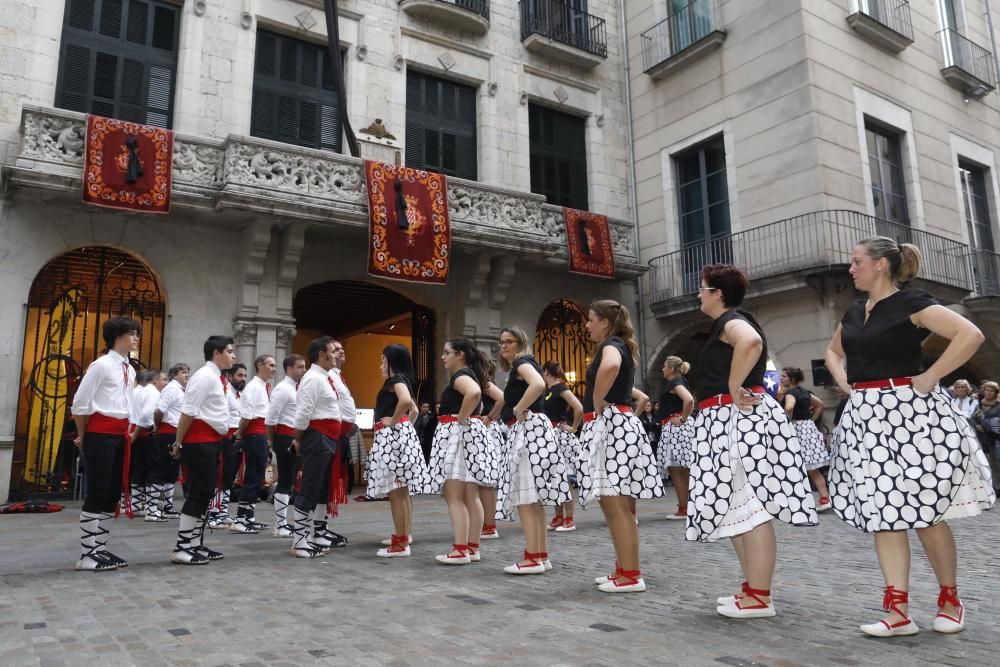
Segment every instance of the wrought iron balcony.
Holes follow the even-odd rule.
[[[700,59],[720,47],[726,34],[720,27],[717,0],[691,0],[687,5],[651,28],[641,34],[644,70],[649,76],[655,79],[661,78],[690,62]]]
[[[951,28],[939,31],[944,53],[945,67],[940,72],[952,86],[971,96],[981,97],[993,90],[996,84],[996,75],[993,56],[991,52],[971,41]]]
[[[217,212],[229,209],[252,212],[334,228],[368,230],[368,203],[362,159],[251,137],[232,135],[220,140],[175,134],[172,170],[172,218],[179,216],[185,220],[218,221]],[[467,250],[513,252],[522,258],[540,262],[567,262],[564,209],[546,204],[543,196],[455,178],[448,178],[448,199],[453,238]],[[26,105],[22,109],[20,145],[10,163],[2,165],[1,187],[16,200],[24,194],[34,198],[40,190],[67,193],[66,206],[80,206],[86,115],[77,112]],[[631,222],[611,219],[610,229],[619,277],[636,277],[646,269],[638,263]]]
[[[879,46],[893,52],[900,52],[912,43],[914,39],[909,0],[855,0],[858,10],[847,17],[847,22],[857,33]]]
[[[650,260],[650,280],[651,304],[655,314],[665,315],[696,307],[695,294],[700,283],[700,272],[704,265],[717,262],[733,264],[744,268],[752,281],[804,274],[828,273],[832,269],[846,271],[854,244],[867,237],[881,235],[917,245],[924,255],[919,277],[924,281],[939,284],[965,294],[971,290],[967,257],[969,248],[961,242],[856,212],[844,210],[825,210],[790,218],[698,244]]]
[[[605,20],[587,13],[559,0],[520,0],[521,39],[527,50],[585,67],[593,67],[607,58],[607,37]]]
[[[487,34],[490,25],[489,0],[399,0],[399,8],[409,15],[437,22],[456,29],[477,34]]]
[[[968,256],[972,278],[974,296],[979,297],[1000,297],[1000,254],[986,250],[971,250]]]

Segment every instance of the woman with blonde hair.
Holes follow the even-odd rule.
[[[663,497],[663,487],[653,454],[642,424],[632,410],[633,383],[638,350],[628,309],[616,300],[595,300],[590,306],[586,327],[592,341],[597,343],[593,359],[586,372],[586,389],[583,403],[585,428],[581,442],[580,500],[583,507],[597,498],[609,528],[616,556],[615,571],[594,581],[602,592],[640,592],[647,589],[641,575],[639,552],[639,531],[632,507],[635,500]]]
[[[966,379],[958,379],[952,385],[952,389],[954,396],[951,401],[951,405],[959,414],[968,419],[972,418],[979,406],[979,402],[972,395],[972,386]]]
[[[969,360],[985,339],[977,327],[957,313],[937,303],[926,291],[906,287],[919,271],[921,255],[917,247],[881,236],[860,241],[852,251],[849,272],[857,289],[868,294],[849,306],[830,341],[825,362],[837,385],[850,396],[838,428],[839,443],[830,466],[830,487],[834,513],[850,525],[874,535],[876,551],[886,586],[882,607],[889,614],[879,621],[859,627],[866,634],[881,637],[916,634],[920,629],[908,614],[910,555],[908,530],[915,529],[940,586],[934,630],[943,633],[960,632],[965,624],[964,607],[957,593],[957,550],[947,519],[978,515],[995,503],[990,470],[974,432],[965,419],[957,415],[939,381]],[[951,341],[936,362],[924,370],[922,344],[931,333]]]
[[[654,417],[662,427],[658,449],[658,461],[661,470],[669,475],[677,495],[678,507],[675,513],[667,516],[667,520],[685,520],[687,516],[690,468],[694,461],[694,430],[691,416],[694,406],[694,399],[684,375],[690,371],[690,364],[676,356],[667,356],[662,369],[664,381],[660,393],[659,408]]]
[[[819,494],[817,512],[828,511],[831,507],[827,484],[820,469],[827,465],[830,459],[830,453],[824,436],[817,427],[816,422],[822,416],[824,404],[821,400],[800,384],[804,379],[804,373],[800,368],[788,367],[781,370],[780,378],[784,396],[779,400],[796,431],[804,464],[814,490]]]

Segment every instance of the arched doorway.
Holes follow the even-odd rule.
[[[435,316],[433,311],[390,289],[370,282],[340,280],[313,284],[299,290],[292,301],[297,333],[290,350],[304,355],[310,341],[320,335],[330,335],[344,344],[347,357],[344,372],[359,408],[371,408],[381,382],[378,369],[382,349],[390,343],[405,344],[411,351],[417,383],[416,393],[418,401],[434,401],[437,353],[434,343]]]
[[[11,489],[22,492],[68,492],[72,486],[77,450],[72,444],[75,431],[69,410],[75,389],[85,368],[105,351],[100,329],[104,321],[115,316],[132,317],[141,323],[143,331],[140,347],[132,362],[138,367],[157,367],[161,364],[165,310],[165,295],[156,276],[142,260],[122,250],[104,246],[88,246],[69,251],[50,261],[35,277],[28,295]]]
[[[534,344],[535,355],[541,364],[551,360],[558,361],[566,373],[569,387],[573,392],[582,397],[584,389],[586,370],[590,362],[594,347],[585,327],[586,323],[586,316],[583,309],[572,301],[560,299],[550,303],[543,311],[537,323]]]

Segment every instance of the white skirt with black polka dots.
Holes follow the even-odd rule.
[[[516,423],[510,427],[510,457],[509,466],[510,490],[504,494],[503,515],[509,519],[513,517],[516,506],[539,503],[550,506],[562,504],[570,499],[570,489],[563,456],[559,449],[550,419],[541,414],[529,412],[524,421]]]
[[[690,493],[686,533],[687,540],[707,541],[742,534],[772,517],[794,525],[815,525],[817,521],[814,499],[808,485],[797,438],[784,410],[772,396],[765,395],[760,403],[751,410],[741,411],[728,404],[701,410],[695,420],[695,460],[690,470]],[[760,515],[761,508],[768,516]]]
[[[365,474],[367,485],[366,496],[375,499],[384,497],[392,490],[408,487],[411,493],[425,493],[430,482],[430,474],[415,430],[410,422],[401,422],[390,428],[385,426],[375,433],[373,444],[367,459]]]
[[[830,465],[829,486],[834,512],[847,523],[865,532],[929,527],[943,520],[976,515],[992,507],[996,499],[991,482],[991,470],[976,435],[966,420],[954,411],[944,390],[939,387],[929,394],[921,394],[911,387],[853,390],[838,429],[838,442]]]
[[[584,507],[597,498],[605,496],[625,496],[641,499],[651,499],[663,496],[662,480],[647,436],[641,422],[634,414],[620,412],[614,405],[608,405],[597,418],[585,426],[581,438],[581,449],[579,481],[580,487],[580,502]]]
[[[830,452],[827,448],[825,438],[811,419],[793,420],[792,423],[797,435],[804,464],[807,471],[821,468],[829,463],[830,457]]]
[[[558,427],[553,426],[553,430],[559,452],[563,459],[566,474],[570,476],[575,476],[578,472],[577,467],[580,456],[580,439],[573,433],[565,431]]]
[[[444,481],[451,480],[475,483],[484,486],[496,486],[497,466],[489,462],[495,457],[490,452],[490,439],[485,425],[478,419],[471,419],[469,425],[463,425],[457,422],[443,423],[439,422],[435,430],[430,461],[430,483],[428,493],[441,493]]]
[[[670,467],[677,467],[690,468],[694,461],[694,420],[690,418],[680,426],[669,423],[665,424],[662,429],[657,454],[661,471],[665,471]]]

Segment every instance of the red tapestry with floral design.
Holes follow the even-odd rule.
[[[566,234],[569,257],[569,272],[610,279],[615,279],[615,265],[609,225],[607,216],[564,207],[564,218],[566,225]]]
[[[451,249],[451,239],[446,177],[436,173],[374,161],[364,161],[368,195],[370,227],[368,270],[370,275],[397,280],[441,285],[447,282]]]
[[[161,214],[169,213],[172,177],[173,134],[171,130],[92,115],[87,117],[87,127],[84,169],[84,202],[100,206]]]

